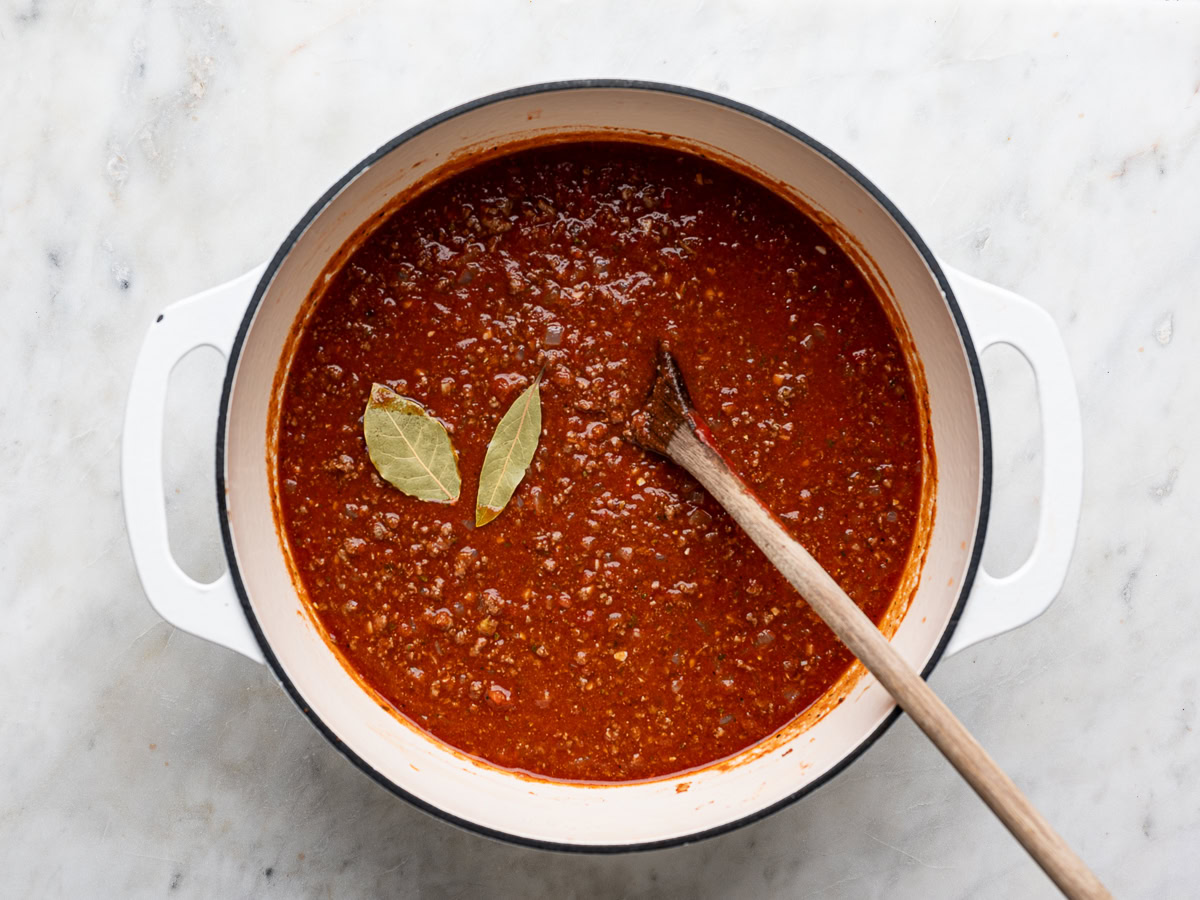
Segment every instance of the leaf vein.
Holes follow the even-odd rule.
[[[487,504],[488,508],[494,508],[494,503],[497,490],[501,485],[507,473],[507,469],[514,451],[521,443],[521,435],[535,391],[531,390],[527,393],[525,405],[521,413],[521,418],[517,425],[516,436],[510,446],[504,459],[500,474],[497,478]],[[535,382],[534,388],[538,387]]]
[[[416,460],[438,487],[445,494],[448,500],[452,498],[450,491],[446,488],[420,456],[416,449],[392,414],[391,410],[383,409],[384,413],[395,428],[400,437],[412,452],[412,456],[408,457]]]

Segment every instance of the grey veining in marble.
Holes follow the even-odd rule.
[[[1041,620],[942,663],[932,684],[1120,896],[1193,896],[1200,877],[1200,745],[1196,731],[1200,649],[1196,512],[1200,498],[1200,10],[1194,5],[927,4],[901,12],[834,4],[490,2],[456,13],[449,4],[176,2],[133,4],[20,0],[0,4],[0,779],[0,894],[7,896],[597,896],[980,897],[1051,896],[1050,884],[905,719],[844,774],[806,800],[758,824],[698,845],[636,856],[580,857],[517,849],[467,834],[404,805],[357,771],[320,737],[261,667],[162,624],[143,597],[126,542],[120,505],[118,437],[132,363],[146,326],[165,304],[238,274],[267,257],[312,200],[366,152],[423,117],[482,94],[526,82],[600,75],[675,81],[723,93],[785,118],[836,149],[880,184],[949,263],[1026,295],[1049,310],[1063,331],[1080,386],[1086,441],[1085,507],[1077,552],[1065,590]],[[210,480],[218,359],[188,358],[175,374],[166,486],[180,561],[197,576],[221,572]],[[1013,569],[1027,550],[1038,492],[1037,437],[1027,425],[1032,379],[999,351],[986,357],[998,436],[997,512],[986,555],[993,570]]]

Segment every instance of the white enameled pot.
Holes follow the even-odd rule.
[[[483,833],[537,846],[612,851],[668,845],[728,830],[803,796],[849,763],[894,720],[897,707],[872,677],[859,678],[845,701],[804,730],[794,730],[729,763],[647,783],[591,786],[535,781],[467,759],[382,708],[350,677],[304,612],[273,520],[268,424],[273,382],[289,334],[314,283],[344,242],[391,200],[436,176],[440,169],[484,150],[580,133],[670,139],[747,170],[795,197],[839,232],[842,243],[891,298],[924,369],[937,469],[936,512],[918,588],[891,641],[909,663],[927,674],[940,657],[1029,621],[1048,607],[1065,577],[1077,525],[1081,495],[1081,431],[1076,393],[1063,344],[1049,315],[1028,301],[940,265],[902,215],[870,182],[830,151],[783,122],[719,97],[665,85],[602,81],[538,85],[488,97],[423,122],[366,158],[314,204],[268,264],[222,286],[169,306],[150,328],[136,365],[125,422],[122,469],[127,526],[138,570],[151,603],[172,624],[269,665],[291,697],[335,746],[381,784],[429,811]],[[169,552],[162,485],[162,427],[168,374],[184,353],[206,344],[228,356],[218,433],[216,483],[229,572],[211,584],[198,584],[181,571]],[[1036,373],[1044,444],[1043,490],[1036,546],[1024,566],[1003,579],[978,569],[990,490],[990,436],[977,352],[1001,341],[1022,351]]]

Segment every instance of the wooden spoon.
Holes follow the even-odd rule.
[[[792,536],[739,475],[734,472],[714,442],[712,433],[693,407],[676,361],[664,343],[659,350],[655,379],[644,407],[632,416],[628,437],[641,446],[670,458],[696,478],[727,511],[829,627],[883,685],[992,810],[1065,895],[1072,898],[1109,898],[1108,891],[917,673],[902,658],[872,622],[813,557]]]

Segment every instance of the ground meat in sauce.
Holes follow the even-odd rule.
[[[910,374],[886,314],[855,266],[816,225],[783,199],[741,175],[691,155],[631,144],[581,143],[530,150],[479,165],[427,191],[391,215],[352,255],[331,281],[298,342],[280,405],[277,468],[281,516],[290,552],[314,612],[349,664],[399,712],[452,746],[499,765],[560,779],[625,780],[660,776],[724,758],[776,731],[822,695],[853,659],[746,537],[685,472],[621,439],[622,425],[649,385],[657,339],[669,339],[699,408],[738,470],[865,611],[878,621],[891,602],[913,544],[922,475],[921,431]],[[463,477],[462,496],[452,507],[408,498],[373,473],[360,422],[373,380],[421,401],[451,429]],[[506,408],[544,363],[543,430],[533,465],[503,515],[484,528],[472,527],[477,478],[490,435]]]

